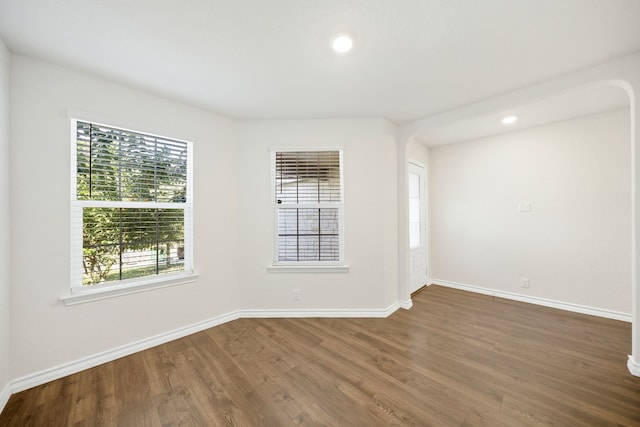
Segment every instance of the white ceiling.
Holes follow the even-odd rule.
[[[511,91],[619,56],[640,50],[640,0],[188,0],[0,0],[0,35],[10,50],[84,71],[232,117],[250,119],[295,118],[382,117],[401,123],[449,110]],[[355,38],[354,50],[348,55],[338,55],[330,50],[331,37],[338,32],[350,32]],[[555,107],[552,102],[541,107]]]
[[[514,131],[611,110],[630,107],[630,100],[628,94],[621,88],[616,86],[600,84],[594,84],[569,90],[550,97],[536,100],[526,104],[494,111],[489,114],[476,116],[466,119],[461,119],[449,124],[423,127],[416,137],[425,145],[430,147],[458,142],[474,140],[480,138]],[[504,125],[500,119],[510,115],[514,115],[519,118],[514,124]]]

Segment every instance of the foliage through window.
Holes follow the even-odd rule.
[[[275,262],[280,263],[339,263],[343,261],[343,239],[342,232],[343,202],[342,179],[342,151],[281,151],[273,152],[274,190],[274,200],[277,232]]]
[[[81,279],[76,279],[74,285],[89,285],[191,270],[190,247],[191,196],[190,191],[190,148],[187,142],[75,120],[75,163],[73,197],[73,230],[77,253],[73,257],[79,261],[73,268],[81,270]]]

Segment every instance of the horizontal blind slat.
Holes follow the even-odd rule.
[[[78,175],[77,196],[79,200],[120,200],[137,201],[152,200],[156,201],[182,203],[186,201],[187,169],[187,151],[188,147],[186,142],[159,137],[82,122],[77,122],[77,149]]]
[[[294,203],[304,203],[315,202],[319,203],[328,202],[340,203],[342,198],[340,176],[340,156],[339,151],[320,151],[316,152],[277,152],[275,156],[275,175],[276,201],[281,204]]]

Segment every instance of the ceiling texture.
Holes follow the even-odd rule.
[[[11,51],[75,69],[237,119],[384,118],[400,124],[474,103],[640,50],[640,0],[187,0],[0,0],[0,35]],[[346,32],[354,37],[354,48],[349,54],[337,54],[330,49],[333,35]],[[608,108],[625,102],[604,95]]]

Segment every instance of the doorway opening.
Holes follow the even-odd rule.
[[[408,167],[409,227],[410,282],[409,293],[413,293],[427,284],[428,278],[427,247],[426,206],[426,170],[424,166],[415,162],[409,162]]]

